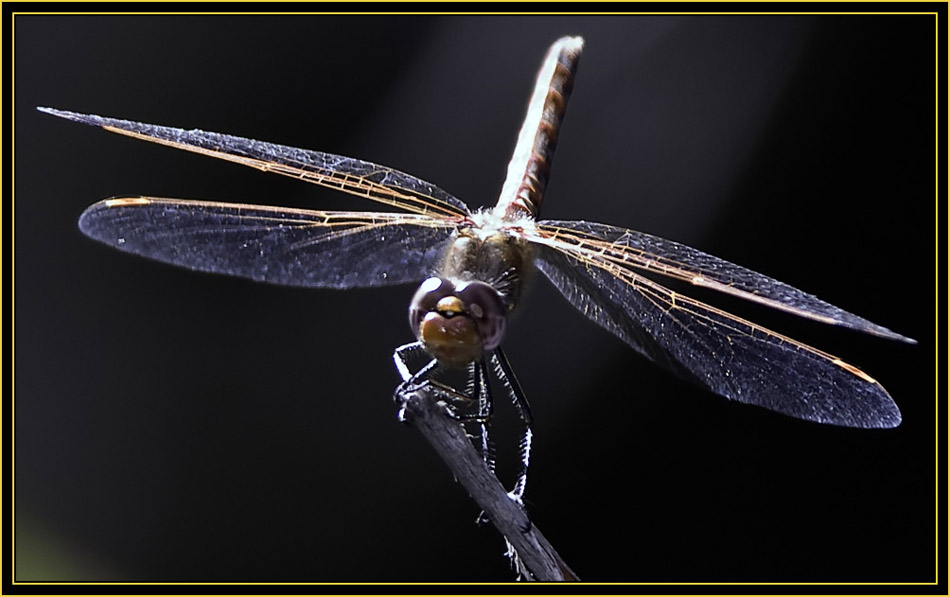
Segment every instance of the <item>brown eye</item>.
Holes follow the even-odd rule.
[[[473,319],[483,346],[483,350],[488,351],[495,349],[501,344],[505,331],[507,310],[498,292],[488,284],[478,281],[473,281],[460,284],[456,288],[456,293],[464,305],[467,315]]]
[[[437,310],[437,306],[440,300],[453,294],[454,285],[447,280],[436,277],[430,277],[422,283],[411,301],[409,312],[409,322],[414,334],[418,335],[419,327],[426,314]]]

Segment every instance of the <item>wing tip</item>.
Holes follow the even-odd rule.
[[[888,335],[882,336],[888,339],[902,342],[911,345],[915,345],[919,343],[916,339],[908,337],[892,331],[887,329]]]
[[[895,428],[901,425],[902,421],[902,416],[899,411],[895,407],[895,413],[893,417],[882,422],[880,428],[890,429]]]
[[[846,312],[851,317],[857,318],[857,322],[847,321],[837,321],[831,322],[835,324],[889,340],[902,342],[913,345],[918,344],[917,340],[893,331],[890,329]]]
[[[37,106],[37,110],[43,113],[69,120],[76,122],[97,126],[105,126],[105,120],[100,116],[80,113],[48,107]]]
[[[892,429],[901,425],[902,421],[902,415],[896,404],[892,400],[886,406],[886,412],[880,412],[876,419],[868,422],[868,424],[860,425],[861,427],[871,429]]]
[[[54,108],[50,107],[38,106],[36,109],[41,112],[44,113],[63,118],[74,120],[78,120],[80,114],[73,112]]]
[[[856,409],[842,408],[829,409],[807,414],[778,410],[777,412],[799,419],[813,422],[818,424],[859,429],[894,429],[902,424],[902,415],[898,407],[889,396],[885,395],[887,400],[874,406],[867,405],[863,408]]]

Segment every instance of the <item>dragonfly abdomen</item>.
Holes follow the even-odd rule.
[[[526,117],[518,136],[517,144],[508,167],[507,175],[495,210],[508,219],[528,216],[533,218],[538,216],[552,165],[559,131],[573,87],[574,80],[584,42],[580,37],[563,37],[552,45],[541,67],[529,105]]]

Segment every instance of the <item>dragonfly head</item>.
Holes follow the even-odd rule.
[[[409,309],[409,321],[414,333],[425,349],[439,361],[452,366],[464,366],[480,358],[485,351],[493,350],[499,346],[505,331],[507,310],[498,292],[488,284],[478,281],[454,282],[444,278],[432,277],[423,282],[413,298]]]

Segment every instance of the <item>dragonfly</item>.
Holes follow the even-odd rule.
[[[46,108],[40,111],[116,133],[276,173],[380,203],[392,211],[328,211],[150,197],[118,197],[97,202],[83,212],[78,223],[85,234],[120,250],[182,267],[281,285],[346,289],[422,282],[409,305],[409,324],[417,340],[397,348],[393,358],[402,380],[396,398],[421,388],[435,388],[455,401],[476,403],[471,418],[484,423],[491,414],[490,374],[501,380],[525,422],[520,474],[510,497],[520,500],[526,483],[533,417],[502,346],[508,315],[518,306],[524,279],[535,267],[587,318],[609,331],[653,363],[720,396],[817,423],[860,428],[890,428],[901,424],[901,414],[895,402],[874,378],[837,357],[671,289],[655,280],[665,278],[747,300],[809,319],[907,343],[915,341],[772,278],[682,244],[626,228],[593,222],[538,219],[557,142],[584,43],[581,37],[563,37],[550,46],[540,68],[497,204],[475,210],[435,185],[397,170],[358,159],[199,130],[188,130]],[[452,369],[466,371],[470,383],[461,391],[437,380]],[[413,373],[409,360],[420,353],[430,360]],[[487,427],[482,427],[482,454],[488,459]]]

